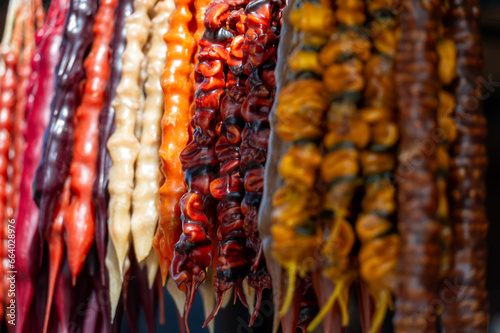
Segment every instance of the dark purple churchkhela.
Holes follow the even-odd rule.
[[[101,278],[104,284],[106,271],[105,268],[106,244],[107,222],[108,213],[107,212],[109,195],[107,189],[109,178],[109,173],[112,163],[106,144],[113,132],[115,127],[115,112],[114,108],[111,104],[116,94],[116,89],[121,78],[122,64],[122,55],[126,45],[126,39],[125,20],[133,11],[133,0],[119,0],[118,4],[115,10],[115,21],[114,36],[111,42],[111,66],[110,75],[106,87],[105,99],[104,104],[99,116],[99,142],[97,158],[96,177],[93,188],[93,199],[96,210],[95,241],[99,259]]]
[[[41,236],[45,235],[54,213],[56,203],[68,173],[73,151],[74,137],[74,115],[79,102],[81,83],[85,75],[83,61],[93,40],[93,27],[94,19],[97,9],[97,0],[71,0],[70,5],[66,19],[61,50],[61,57],[56,70],[56,76],[55,91],[51,106],[51,118],[45,133],[41,160],[37,168],[33,184],[33,193],[34,199],[40,209],[40,216],[39,225]]]

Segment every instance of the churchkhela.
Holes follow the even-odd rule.
[[[394,309],[394,332],[487,331],[489,318],[486,284],[486,241],[488,226],[485,203],[486,123],[481,104],[482,57],[478,1],[370,0],[51,0],[46,16],[41,0],[10,0],[0,51],[0,270],[2,298],[0,313],[8,323],[9,274],[16,272],[17,332],[93,331],[117,332],[122,322],[138,332],[141,312],[149,332],[165,322],[164,284],[175,301],[180,331],[189,332],[188,317],[199,289],[206,319],[196,325],[219,331],[215,318],[233,297],[249,309],[248,325],[260,331],[306,332],[341,332],[358,319],[364,332],[377,333],[388,325],[387,312]],[[437,309],[430,305],[450,288],[450,281],[468,290]],[[265,316],[274,317],[273,328],[261,325]]]

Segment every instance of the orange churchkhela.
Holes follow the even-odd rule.
[[[12,168],[9,179],[9,187],[12,192],[8,197],[6,209],[6,216],[9,219],[14,217],[19,203],[19,189],[23,168],[22,161],[25,144],[23,135],[23,131],[25,126],[25,109],[28,96],[27,95],[28,82],[32,71],[31,61],[35,50],[35,3],[31,0],[24,0],[22,4],[24,10],[25,16],[23,24],[23,48],[19,58],[19,65],[17,69],[17,74],[19,82],[17,86],[16,96],[16,100],[12,130],[12,137],[13,145],[11,145],[11,157],[10,164]]]
[[[174,255],[174,247],[182,232],[179,202],[181,197],[186,191],[184,183],[184,174],[181,163],[178,157],[189,141],[189,122],[190,118],[189,111],[194,92],[189,79],[191,74],[193,57],[196,50],[196,44],[193,34],[190,30],[190,23],[194,17],[190,8],[193,4],[193,0],[175,0],[176,8],[171,16],[170,28],[164,36],[164,40],[167,44],[167,57],[161,83],[165,99],[165,111],[161,120],[162,132],[161,145],[159,151],[162,172],[165,179],[159,190],[160,209],[159,214],[159,225],[152,243],[158,256],[163,283],[165,283]]]
[[[308,331],[314,330],[335,303],[339,303],[344,326],[348,321],[347,303],[349,298],[350,286],[357,274],[352,251],[355,239],[353,228],[349,220],[353,217],[351,203],[359,183],[359,151],[367,145],[369,138],[369,127],[360,117],[357,108],[357,102],[364,87],[363,65],[370,55],[371,43],[359,27],[365,23],[365,4],[361,1],[336,1],[336,10],[329,13],[330,30],[311,23],[318,14],[316,9],[320,5],[307,3],[291,15],[291,23],[309,29],[312,34],[304,34],[304,44],[314,44],[320,53],[311,52],[311,48],[303,47],[296,50],[289,59],[289,66],[296,71],[304,68],[319,77],[324,74],[321,81],[313,79],[311,83],[297,81],[292,84],[305,86],[289,92],[291,102],[307,96],[318,96],[317,106],[306,108],[302,106],[312,103],[313,99],[296,104],[297,117],[310,116],[311,120],[289,132],[282,132],[288,128],[279,124],[277,130],[280,135],[289,134],[290,140],[300,141],[283,157],[280,172],[291,190],[284,189],[275,195],[275,206],[293,199],[291,194],[300,191],[311,195],[317,181],[314,176],[319,172],[320,178],[327,188],[323,197],[319,192],[316,200],[298,194],[295,200],[303,201],[302,206],[316,203],[314,207],[297,208],[298,204],[290,204],[296,212],[288,218],[294,222],[281,232],[273,227],[277,255],[285,239],[291,240],[289,246],[295,250],[296,244],[308,244],[304,241],[293,240],[301,230],[308,230],[300,235],[310,241],[309,249],[297,251],[299,258],[289,258],[287,264],[291,282],[288,286],[290,290],[297,269],[303,274],[308,270],[315,268],[315,260],[319,259],[315,249],[320,248],[319,256],[323,261],[323,274],[335,284],[334,291],[317,316],[309,325]],[[309,177],[299,177],[295,165],[307,165],[309,162]],[[278,121],[295,109],[284,107],[280,118],[281,105],[277,111]],[[282,315],[293,296],[289,290],[282,310]],[[324,157],[315,142],[323,137]],[[297,92],[314,88],[318,92],[306,95]],[[294,136],[306,130],[308,141]],[[291,209],[276,210],[276,217],[283,213]],[[307,262],[309,267],[296,266]],[[338,28],[333,25],[334,18],[338,23]],[[286,261],[278,255],[278,261]],[[287,122],[296,125],[297,121]],[[293,89],[291,85],[285,89]]]
[[[20,14],[15,20],[13,29],[11,39],[7,41],[8,37],[5,34],[2,43],[5,49],[0,50],[3,54],[4,70],[0,79],[0,229],[2,245],[0,249],[2,252],[2,273],[7,272],[10,268],[5,264],[4,258],[8,258],[8,221],[7,217],[8,213],[7,204],[8,198],[12,196],[11,189],[8,182],[9,152],[12,141],[13,115],[15,111],[16,101],[16,88],[18,83],[18,79],[16,74],[22,42],[22,32],[24,20]],[[32,274],[26,274],[30,270],[29,259],[27,255],[20,259],[21,268],[17,286],[23,286],[23,290],[20,291],[17,296],[18,300],[19,325],[23,327],[27,312],[33,296],[34,291],[33,278]],[[7,278],[0,283],[4,290],[1,297],[5,297],[5,302],[9,301],[5,295],[7,294]],[[16,11],[15,4],[10,3],[9,7]]]
[[[438,195],[438,200],[437,219],[441,225],[441,238],[442,250],[440,268],[440,280],[445,279],[449,272],[451,261],[451,249],[452,233],[449,213],[448,180],[450,165],[450,148],[457,136],[457,127],[452,117],[452,113],[455,107],[455,98],[451,92],[453,83],[457,75],[457,50],[455,42],[445,35],[445,31],[444,22],[450,14],[450,8],[446,4],[442,4],[441,9],[442,16],[441,21],[436,49],[439,59],[438,66],[438,75],[441,85],[441,89],[438,94],[439,105],[437,112],[437,129],[438,145],[436,152],[436,158],[438,166],[438,175],[437,179]]]
[[[104,100],[105,87],[109,74],[109,45],[113,36],[114,18],[114,9],[118,0],[103,0],[99,7],[94,26],[94,41],[89,54],[84,63],[86,74],[86,81],[81,103],[76,112],[75,145],[68,176],[71,180],[71,203],[66,212],[65,219],[65,227],[67,234],[68,258],[74,280],[82,268],[86,257],[94,238],[95,210],[92,201],[92,188],[96,172],[96,166],[99,124],[98,119]]]

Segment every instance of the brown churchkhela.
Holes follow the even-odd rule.
[[[233,287],[241,300],[245,302],[240,285],[248,272],[249,264],[247,258],[247,252],[245,244],[244,217],[241,211],[241,203],[244,193],[243,174],[240,168],[241,151],[239,146],[241,142],[244,125],[241,109],[246,97],[245,80],[247,76],[244,72],[246,61],[242,49],[246,28],[245,21],[246,17],[244,8],[249,1],[243,1],[232,7],[226,23],[230,33],[234,36],[230,45],[228,58],[226,63],[229,68],[227,76],[226,93],[221,102],[221,125],[218,130],[220,135],[215,145],[215,151],[220,164],[220,176],[210,184],[210,191],[213,197],[220,200],[217,206],[218,224],[217,236],[220,242],[218,249],[218,263],[214,280],[214,288],[217,295],[217,303],[205,322],[205,326],[217,314],[221,306],[225,292]]]
[[[401,28],[401,35],[395,59],[395,78],[401,127],[401,140],[399,150],[397,176],[399,213],[399,223],[398,227],[401,235],[401,246],[399,278],[400,283],[396,291],[396,313],[394,318],[395,332],[436,332],[436,319],[432,309],[428,304],[436,298],[440,260],[440,226],[436,219],[437,205],[437,167],[435,149],[426,149],[427,145],[436,145],[436,120],[437,116],[439,83],[437,71],[437,61],[436,44],[440,1],[409,0],[404,2],[400,16]]]
[[[451,269],[448,277],[453,284],[461,286],[460,299],[455,299],[444,308],[443,322],[446,331],[455,332],[486,332],[488,325],[488,305],[485,281],[486,277],[486,238],[488,223],[485,208],[485,186],[484,177],[487,164],[486,150],[484,144],[486,133],[486,123],[481,106],[480,83],[479,79],[482,72],[482,53],[478,23],[479,15],[479,1],[450,0],[450,20],[448,37],[455,42],[457,51],[457,75],[454,91],[456,102],[452,117],[457,127],[457,138],[451,147],[449,187],[450,215],[453,231]]]
[[[257,302],[249,324],[252,325],[258,316],[263,290],[271,288],[271,281],[262,252],[262,246],[258,230],[258,216],[263,192],[264,178],[264,169],[268,154],[269,128],[269,115],[274,101],[276,84],[275,79],[275,71],[277,47],[281,28],[282,11],[287,2],[268,0],[253,0],[248,5],[245,11],[247,16],[246,21],[247,29],[242,49],[247,60],[247,66],[246,73],[250,75],[246,82],[246,88],[247,96],[242,106],[241,112],[246,123],[240,147],[241,156],[240,165],[241,170],[245,172],[244,181],[245,195],[241,204],[241,210],[244,216],[244,226],[247,248],[251,256],[251,267],[247,278],[248,284],[256,290],[257,296]]]
[[[437,218],[441,225],[441,238],[442,250],[440,268],[440,280],[444,283],[443,279],[447,278],[450,267],[451,247],[452,234],[449,216],[449,201],[447,193],[450,162],[449,148],[456,138],[457,131],[455,123],[451,116],[455,106],[455,98],[449,91],[453,89],[450,85],[452,84],[456,76],[456,45],[452,40],[444,36],[445,31],[442,19],[441,21],[437,46],[437,52],[439,57],[438,68],[438,74],[441,85],[441,89],[439,92],[439,104],[437,115],[438,132],[441,137],[439,144],[436,149],[436,155],[438,167],[438,203]],[[442,17],[446,18],[449,9],[448,6],[442,6]],[[441,286],[443,289],[447,286]]]
[[[186,300],[184,317],[186,322],[196,291],[201,283],[205,280],[207,267],[212,263],[214,253],[210,237],[213,226],[212,216],[205,211],[207,204],[213,204],[210,198],[210,184],[217,176],[219,169],[219,162],[216,155],[215,146],[218,136],[216,127],[220,119],[220,107],[226,84],[226,72],[224,65],[228,56],[228,48],[232,40],[232,35],[225,27],[225,21],[230,11],[230,4],[222,0],[212,1],[207,10],[205,18],[205,32],[199,43],[198,64],[195,70],[196,91],[195,96],[195,114],[191,121],[193,136],[191,141],[180,154],[180,159],[185,176],[185,180],[188,192],[181,197],[180,202],[182,225],[183,232],[174,248],[174,257],[172,263],[172,275],[179,288],[186,292]]]

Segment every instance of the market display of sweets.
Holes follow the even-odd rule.
[[[487,332],[489,317],[486,286],[486,240],[488,225],[485,209],[486,123],[481,106],[468,107],[476,102],[482,68],[478,1],[369,0],[52,0],[46,14],[39,0],[10,0],[0,54],[0,264],[1,315],[5,318],[10,301],[7,273],[16,270],[16,325],[7,325],[14,332],[119,331],[123,318],[132,331],[138,331],[141,312],[149,332],[165,322],[163,290],[166,286],[175,303],[180,331],[189,333],[189,325],[218,330],[213,320],[228,303],[228,295],[248,308],[248,326],[255,325],[262,314],[264,289],[270,291],[274,308],[274,330],[340,332],[358,318],[364,332],[380,332],[389,309],[394,311],[393,330],[397,332]],[[467,288],[467,292],[438,309],[428,306],[452,280]],[[206,319],[204,323],[187,320],[198,291],[202,297]],[[13,248],[12,220],[15,224],[15,256]]]

